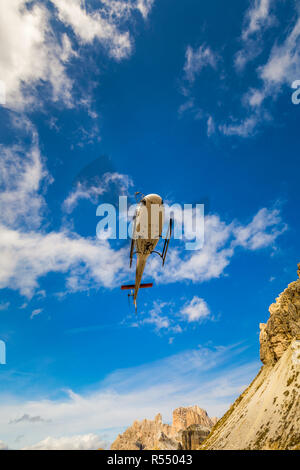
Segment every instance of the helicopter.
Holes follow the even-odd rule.
[[[164,224],[165,214],[163,198],[156,194],[150,194],[142,197],[138,203],[133,219],[133,230],[130,251],[130,268],[132,267],[133,259],[133,255],[137,255],[136,265],[135,284],[124,285],[120,286],[122,290],[132,290],[128,297],[133,297],[133,302],[137,314],[137,297],[140,288],[149,288],[153,287],[153,283],[142,283],[142,278],[148,258],[152,254],[158,254],[162,259],[162,264],[164,267],[173,228],[173,219],[170,218],[169,224],[162,251],[161,253],[155,249],[162,235]],[[141,194],[136,192],[136,195]]]

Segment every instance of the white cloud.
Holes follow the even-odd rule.
[[[263,80],[265,87],[270,94],[274,91],[274,86],[279,87],[285,84],[291,87],[292,82],[300,76],[300,52],[299,48],[300,28],[300,17],[298,13],[298,17],[293,27],[281,45],[275,44],[272,49],[268,60],[266,64],[258,69],[259,75]]]
[[[210,137],[214,134],[216,129],[215,128],[215,124],[214,120],[212,116],[209,116],[207,122],[207,133],[208,137]]]
[[[194,107],[194,98],[190,98],[192,99],[189,99],[181,105],[180,106],[178,110],[178,114],[181,115],[187,111],[193,109]]]
[[[41,187],[42,180],[47,179],[48,175],[43,165],[42,160],[37,141],[36,135],[33,135],[33,142],[30,148],[27,150],[18,145],[11,147],[5,147],[0,145],[0,185],[1,189],[0,196],[0,223],[10,227],[22,226],[35,228],[39,226],[41,222],[42,211],[44,207],[44,200],[39,191]]]
[[[193,251],[184,251],[177,249],[173,249],[168,256],[168,261],[162,270],[160,266],[160,262],[156,259],[150,261],[149,271],[154,275],[158,282],[168,283],[189,280],[197,283],[220,277],[230,262],[238,246],[248,250],[257,250],[269,247],[273,247],[276,240],[287,228],[282,221],[279,211],[276,209],[271,209],[263,208],[257,213],[249,224],[243,225],[236,221],[227,224],[220,220],[219,216],[215,215],[209,215],[205,217],[205,241],[202,249]]]
[[[234,59],[234,65],[237,71],[243,71],[243,70],[248,62],[254,59],[262,52],[262,47],[259,45],[255,43],[257,42],[250,40],[248,40],[247,48],[244,48],[240,50],[235,54]]]
[[[51,32],[49,11],[42,4],[35,2],[29,8],[27,0],[1,0],[0,5],[0,79],[6,84],[6,106],[16,108],[22,108],[27,104],[32,104],[35,92],[33,88],[44,81],[51,84],[53,99],[56,101],[60,100],[70,107],[72,101],[71,94],[72,82],[66,74],[65,67],[73,53],[69,38],[63,34],[56,37]]]
[[[81,0],[51,0],[57,9],[60,21],[66,25],[71,27],[79,40],[83,43],[91,43],[96,39],[100,41],[107,49],[109,54],[114,58],[118,60],[126,57],[130,54],[132,46],[130,38],[129,32],[122,32],[118,29],[117,25],[112,22],[99,11],[88,13],[82,6]],[[105,6],[109,7],[108,2]]]
[[[205,241],[203,249],[194,251],[188,251],[184,252],[173,249],[168,256],[168,261],[162,271],[159,271],[159,277],[166,282],[184,280],[191,280],[195,282],[202,282],[214,278],[218,278],[223,272],[225,268],[229,263],[230,259],[233,255],[233,250],[228,244],[231,234],[231,227],[220,220],[219,216],[205,216]]]
[[[47,295],[45,290],[41,290],[37,292],[37,297],[42,298],[46,298]]]
[[[38,287],[39,278],[46,275],[50,272],[58,272],[65,273],[67,277],[67,288],[71,291],[83,290],[92,287],[113,287],[117,281],[118,276],[125,265],[125,250],[116,251],[111,248],[107,240],[100,241],[81,237],[72,233],[63,232],[39,233],[35,232],[23,233],[19,231],[10,229],[4,226],[0,226],[0,248],[2,255],[1,259],[0,288],[9,288],[19,290],[24,295],[30,297]]]
[[[116,251],[111,248],[109,243],[105,238],[101,240],[83,238],[74,233],[62,230],[57,232],[46,231],[43,227],[44,220],[43,213],[45,202],[41,192],[41,185],[50,178],[44,168],[35,133],[30,129],[32,135],[33,143],[27,152],[17,146],[1,148],[2,157],[0,161],[0,182],[2,189],[0,196],[0,247],[1,255],[0,288],[9,288],[18,290],[29,298],[38,288],[39,278],[46,275],[50,272],[58,272],[65,273],[67,277],[67,289],[73,291],[102,286],[111,287],[122,271],[127,272],[125,268],[125,250]],[[117,175],[111,174],[109,180],[114,180]]]
[[[248,105],[253,108],[258,107],[260,107],[265,97],[264,93],[261,90],[250,88],[248,92],[244,95],[243,99],[246,106]]]
[[[105,188],[99,185],[95,186],[91,186],[87,187],[82,182],[78,182],[75,189],[70,193],[64,202],[63,206],[66,212],[71,213],[75,208],[80,200],[97,201],[97,198],[105,193]]]
[[[187,317],[188,322],[193,322],[197,321],[198,322],[208,318],[211,314],[210,310],[207,304],[204,299],[194,296],[192,300],[189,302],[187,302],[181,310],[182,315]]]
[[[171,302],[160,302],[154,301],[153,306],[150,311],[148,316],[137,323],[137,325],[142,324],[149,324],[154,326],[157,333],[163,331],[166,333],[182,333],[182,328],[178,323],[176,318],[172,314],[172,307],[173,307]],[[165,314],[162,312],[166,310],[167,311]]]
[[[180,309],[178,305],[177,305],[175,310],[173,302],[166,302],[154,301],[152,307],[147,314],[145,319],[143,314],[140,319],[131,326],[137,327],[143,325],[150,325],[154,326],[155,332],[159,334],[172,335],[182,333],[186,327],[186,322],[190,323],[195,322],[201,322],[206,319],[214,319],[209,308],[204,299],[195,296],[190,300],[185,302]],[[169,337],[169,343],[173,343],[174,337]]]
[[[9,447],[2,441],[0,441],[0,450],[9,450]]]
[[[26,435],[23,439],[23,447],[29,447],[39,442],[38,447],[52,446],[71,445],[70,441],[64,441],[62,438],[91,433],[102,436],[101,440],[110,441],[115,439],[118,432],[131,424],[136,419],[153,418],[158,412],[162,413],[165,421],[170,421],[172,410],[179,406],[188,406],[197,404],[207,410],[210,416],[222,416],[245,385],[249,383],[260,368],[258,362],[241,365],[241,355],[245,348],[240,346],[210,348],[208,349],[201,347],[170,356],[148,364],[116,371],[110,375],[92,391],[79,394],[69,390],[67,396],[57,400],[31,398],[29,401],[14,397],[2,398],[0,402],[0,431],[3,438],[10,445],[15,444],[15,427],[6,425],[12,418],[22,413],[32,416],[43,416],[44,421],[34,426],[29,422],[18,423],[18,433]],[[55,436],[54,440],[48,436]],[[89,446],[91,439],[87,439]]]
[[[146,324],[151,324],[155,326],[156,331],[159,331],[163,329],[167,329],[169,332],[170,322],[169,317],[161,315],[162,308],[163,306],[158,304],[156,301],[153,308],[150,312],[150,313],[149,317],[142,321]]]
[[[31,320],[35,317],[39,315],[43,312],[43,309],[34,309],[36,310],[32,311],[32,313],[30,317]]]
[[[259,126],[271,122],[273,118],[266,108],[262,105],[265,98],[265,94],[263,90],[261,90],[250,88],[244,95],[241,100],[244,106],[247,110],[246,116],[242,119],[237,119],[231,116],[227,123],[220,124],[218,128],[220,132],[227,136],[238,136],[244,138],[255,136],[259,130]]]
[[[100,448],[105,448],[107,444],[97,435],[90,433],[90,434],[56,438],[52,437],[48,437],[34,445],[23,448],[23,450],[97,450]]]
[[[242,246],[247,249],[255,250],[271,246],[275,242],[276,238],[286,230],[287,226],[281,222],[281,218],[279,210],[275,209],[271,211],[265,208],[264,208],[259,211],[248,225],[234,228],[234,234],[236,239],[234,244],[238,246]]]
[[[217,65],[217,57],[208,46],[201,45],[199,48],[194,50],[191,46],[187,47],[185,56],[186,62],[185,60],[184,70],[187,81],[193,82],[197,76],[201,71],[205,67],[210,66],[215,69]]]
[[[96,204],[99,197],[108,191],[111,184],[118,184],[119,195],[126,194],[128,190],[133,184],[131,178],[127,175],[116,173],[105,173],[102,178],[99,178],[98,184],[88,185],[84,183],[78,182],[75,189],[72,191],[70,193],[64,202],[63,207],[66,212],[71,213],[75,208],[80,200],[88,200]]]
[[[145,19],[148,17],[150,11],[153,6],[155,0],[137,0],[137,8],[141,13]]]
[[[271,25],[274,21],[274,17],[270,13],[272,0],[254,0],[251,5],[246,14],[245,21],[245,26],[242,32],[242,36],[243,40],[248,40],[249,36],[254,34]]]
[[[234,136],[234,135],[245,138],[254,135],[257,130],[257,126],[261,119],[259,114],[254,113],[247,117],[243,120],[239,122],[235,122],[223,124],[219,124],[219,129],[224,135],[229,136]]]
[[[235,66],[238,71],[242,71],[248,62],[253,60],[260,55],[263,49],[262,44],[262,36],[265,30],[276,24],[276,20],[274,16],[271,12],[273,0],[254,0],[245,15],[241,38],[243,46],[235,55],[234,62]]]
[[[40,416],[31,416],[27,414],[25,414],[19,418],[15,418],[15,419],[9,421],[9,424],[18,424],[23,422],[34,423],[48,422],[45,420]]]
[[[120,60],[129,56],[132,50],[132,40],[129,31],[122,28],[122,24],[129,20],[134,11],[139,11],[145,20],[146,19],[152,7],[154,0],[118,1],[120,0],[102,0],[102,5],[96,10],[90,11],[84,7],[81,0],[51,0],[57,9],[60,21],[72,29],[80,42],[86,44],[91,44],[94,40],[98,40],[108,52],[110,56],[117,60]]]
[[[300,53],[299,49],[300,27],[300,21],[299,10],[297,10],[296,19],[291,29],[285,32],[286,36],[281,43],[277,40],[272,47],[267,62],[257,68],[257,74],[262,83],[260,87],[256,88],[250,87],[242,98],[242,102],[245,108],[250,109],[250,114],[237,124],[233,123],[219,126],[220,131],[227,135],[238,135],[242,137],[248,137],[255,134],[259,126],[271,120],[270,115],[267,110],[266,99],[271,98],[274,102],[282,91],[284,86],[291,87],[293,82],[300,74]],[[252,26],[245,30],[243,36],[245,40],[245,47],[236,54],[236,65],[238,69],[242,69],[246,63],[257,55],[257,51],[261,52],[262,49],[257,42],[262,43],[261,36],[255,43],[251,38],[249,39],[250,32],[260,31],[259,25],[270,26],[275,24],[275,20],[268,10],[271,6],[270,2],[255,2],[262,6],[256,11],[261,12],[249,23]],[[260,19],[265,21],[260,24]]]
[[[207,132],[208,138],[217,131],[226,136],[237,136],[243,138],[248,138],[256,135],[259,130],[273,121],[271,111],[273,104],[287,85],[290,89],[294,81],[300,77],[300,51],[299,47],[300,31],[300,11],[295,2],[290,2],[288,15],[292,14],[292,19],[287,27],[283,20],[277,12],[277,0],[252,0],[244,15],[241,34],[239,39],[240,48],[234,55],[234,63],[235,71],[240,73],[244,72],[246,64],[255,59],[260,60],[260,65],[255,65],[257,78],[261,85],[250,86],[241,96],[240,101],[242,105],[239,113],[234,116],[230,116],[224,121],[215,122],[210,111],[197,108],[197,103],[192,93],[192,86],[197,75],[207,66],[217,68],[220,55],[212,51],[209,45],[201,45],[197,50],[188,45],[186,52],[186,58],[184,68],[187,85],[181,87],[182,94],[186,97],[186,101],[180,107],[178,112],[181,116],[186,110],[192,111],[195,119],[202,118],[207,119]],[[272,27],[278,34],[269,35],[265,41],[265,34]],[[223,74],[220,90],[224,90],[224,84],[226,78]],[[236,92],[227,94],[236,97]],[[227,90],[231,84],[225,84]],[[275,40],[272,45],[272,36]],[[265,62],[265,56],[269,57]],[[216,103],[220,105],[221,100]],[[201,112],[196,114],[197,110]]]
[[[37,86],[50,83],[52,94],[52,99],[69,107],[75,106],[72,95],[73,83],[68,70],[68,66],[72,58],[79,57],[73,48],[75,40],[71,33],[72,31],[81,44],[91,44],[96,40],[100,42],[109,56],[116,60],[127,58],[131,54],[133,42],[128,29],[128,21],[136,10],[146,19],[153,4],[153,0],[121,1],[105,0],[100,3],[97,10],[89,11],[84,8],[81,0],[50,0],[56,8],[54,15],[52,9],[47,7],[47,2],[20,0],[1,0],[0,5],[0,80],[5,85],[6,93],[6,107],[22,109],[30,105],[40,106],[37,100]],[[60,34],[62,23],[66,30]]]

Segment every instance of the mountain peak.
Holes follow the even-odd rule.
[[[298,279],[290,284],[279,296],[269,309],[270,317],[266,324],[260,323],[260,357],[263,364],[274,364],[278,361],[294,339],[300,339],[300,279]],[[300,278],[300,263],[299,262],[297,274]]]
[[[254,380],[219,421],[201,447],[203,449],[224,449],[228,450],[249,449],[279,450],[288,449],[300,449],[300,303],[300,278],[296,281],[291,283],[270,307],[270,317],[267,324],[261,324],[260,343],[260,354],[263,366]],[[298,276],[300,272],[300,263],[298,269]]]
[[[113,450],[136,450],[140,449],[147,450],[173,450],[184,449],[189,450],[198,448],[199,446],[208,435],[217,418],[210,419],[206,411],[196,405],[188,407],[179,407],[173,411],[173,421],[172,425],[162,423],[162,414],[157,414],[154,420],[135,421],[132,426],[126,429],[124,433],[119,435],[110,448]]]

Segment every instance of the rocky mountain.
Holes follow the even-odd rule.
[[[169,450],[184,449],[188,450],[249,449],[279,449],[300,449],[300,280],[290,283],[269,308],[270,317],[266,324],[260,324],[260,356],[263,366],[254,380],[219,421],[215,418],[209,418],[206,412],[197,406],[174,409],[172,425],[163,424],[161,414],[157,415],[154,421],[150,420],[136,421],[111,445],[112,450],[129,450],[148,449]],[[298,276],[300,279],[300,264],[298,264]]]
[[[184,449],[188,450],[197,449],[210,432],[211,429],[216,422],[217,418],[210,419],[206,411],[196,406],[181,408],[174,409],[172,425],[162,423],[162,416],[159,414],[152,420],[135,421],[123,434],[119,435],[111,447],[112,450],[171,450]]]
[[[200,406],[195,405],[190,407],[179,407],[173,411],[173,419],[172,426],[174,430],[178,432],[186,429],[192,425],[199,425],[208,428],[212,428],[216,422],[218,418],[209,418],[207,412],[199,407]]]
[[[269,308],[270,317],[267,323],[260,325],[260,355],[263,366],[257,376],[251,384],[235,402],[219,422],[215,425],[207,439],[201,444],[201,449],[292,449],[300,449],[300,279],[296,281],[291,283]],[[300,263],[297,270],[300,278]]]

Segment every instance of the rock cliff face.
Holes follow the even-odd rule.
[[[183,408],[179,408],[173,411],[173,425],[163,424],[161,415],[159,413],[152,422],[152,420],[135,421],[123,434],[119,435],[111,447],[112,450],[171,450],[184,449],[188,450],[197,449],[201,443],[208,435],[217,418],[210,419],[205,411],[197,406]]]
[[[198,450],[200,445],[210,433],[211,429],[209,428],[202,427],[201,425],[195,424],[191,425],[186,429],[181,432],[181,437],[182,449],[185,450]]]
[[[173,423],[172,425],[174,430],[178,432],[187,428],[192,425],[199,425],[203,426],[207,428],[212,428],[214,424],[216,418],[210,419],[206,411],[202,409],[197,405],[190,407],[186,408],[182,407],[178,408],[173,411]]]
[[[176,450],[178,447],[178,443],[174,438],[174,434],[170,425],[162,423],[162,418],[160,414],[158,414],[153,421],[145,419],[142,421],[135,421],[123,434],[119,434],[117,438],[114,442],[111,447],[112,450],[137,450],[141,449],[145,450],[158,449],[165,449]]]
[[[264,365],[255,379],[212,430],[207,439],[201,444],[200,448],[205,449],[300,449],[300,279],[289,285],[270,308],[270,317],[267,324],[261,324],[260,342],[261,346],[260,353],[261,359]],[[298,269],[298,276],[300,277],[300,263]]]
[[[270,364],[275,364],[281,357],[291,342],[293,338],[300,339],[300,279],[291,283],[279,296],[276,300],[276,303],[271,304],[269,309],[270,317],[267,324],[260,324],[260,354],[261,360],[265,365]],[[298,275],[300,276],[300,263],[298,266]]]

